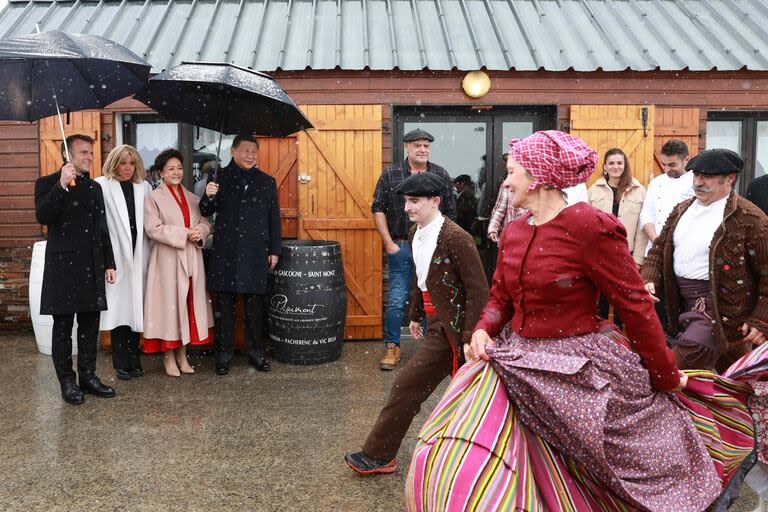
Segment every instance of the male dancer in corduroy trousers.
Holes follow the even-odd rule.
[[[422,340],[421,345],[403,368],[394,383],[387,403],[381,412],[361,451],[345,455],[345,460],[351,468],[360,474],[392,473],[397,470],[396,457],[402,441],[413,419],[418,413],[422,404],[445,377],[454,374],[464,361],[463,344],[469,343],[472,331],[487,300],[488,287],[481,261],[472,236],[451,220],[442,216],[439,209],[440,195],[444,185],[438,177],[428,172],[411,175],[395,190],[405,198],[405,211],[414,224],[409,236],[416,272],[416,279],[411,293],[410,330],[414,338]],[[423,336],[421,320],[426,317],[426,334]]]

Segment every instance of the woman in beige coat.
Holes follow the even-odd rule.
[[[626,229],[629,250],[639,269],[644,259],[644,252],[648,239],[641,227],[639,219],[646,192],[645,188],[632,175],[630,165],[625,153],[620,148],[613,148],[606,152],[603,161],[603,176],[594,183],[588,190],[589,202],[594,207],[617,217]],[[599,313],[601,317],[608,318],[609,312],[609,305],[605,298],[601,295],[599,305]],[[621,328],[621,321],[614,315],[613,322]]]
[[[201,248],[210,231],[210,224],[199,212],[199,199],[180,184],[184,173],[182,156],[177,150],[167,149],[159,154],[155,160],[155,167],[159,170],[162,183],[146,197],[144,208],[144,226],[148,237],[155,241],[150,254],[147,277],[144,317],[144,352],[162,352],[166,374],[177,377],[182,373],[195,373],[187,361],[186,348],[188,344],[208,344],[212,338],[213,317],[211,306],[206,293],[204,265]]]

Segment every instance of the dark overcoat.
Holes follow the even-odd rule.
[[[280,212],[275,179],[257,168],[242,170],[233,161],[217,173],[218,192],[212,199],[205,194],[200,203],[201,214],[207,217],[216,214],[213,232],[213,241],[206,269],[208,290],[218,292],[266,295],[267,287],[267,255],[282,255]]]
[[[40,310],[41,314],[67,314],[107,310],[105,287],[105,269],[116,268],[106,218],[102,189],[96,182],[85,175],[76,178],[76,186],[65,189],[59,184],[61,171],[37,179],[35,187],[36,220],[48,228]]]

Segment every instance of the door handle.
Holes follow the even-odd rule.
[[[299,183],[304,184],[305,184],[311,181],[312,180],[312,176],[308,175],[299,175],[298,177]]]

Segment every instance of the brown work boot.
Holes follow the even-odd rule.
[[[380,370],[393,370],[396,365],[400,360],[400,348],[398,344],[392,343],[386,343],[384,355],[380,362]]]

